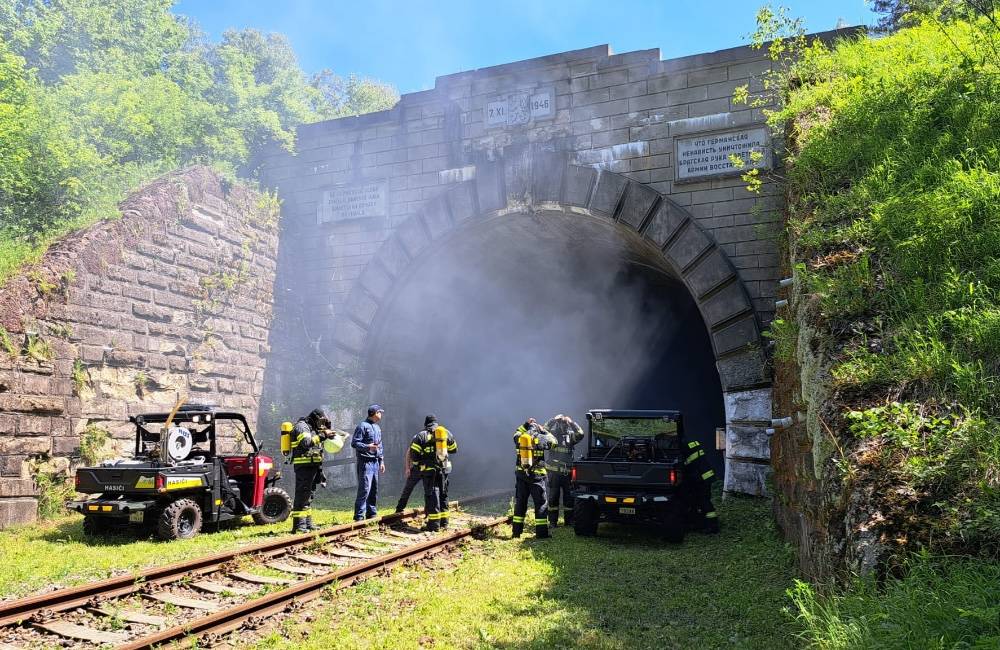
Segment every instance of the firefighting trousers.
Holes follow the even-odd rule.
[[[422,473],[417,469],[411,469],[405,483],[396,506],[396,511],[399,512],[405,509],[414,488],[423,481]]]
[[[533,502],[535,519],[536,537],[548,537],[548,531],[546,483],[546,476],[531,475],[520,471],[515,473],[516,480],[514,513],[512,519],[512,530],[515,537],[520,536],[523,531],[529,496]]]
[[[702,530],[706,532],[716,532],[719,528],[718,516],[711,499],[711,478],[707,480],[696,480],[689,496],[689,525],[693,528]]]
[[[437,530],[448,526],[448,475],[442,472],[434,471],[424,473],[423,478],[425,505],[425,515],[427,519],[427,526],[429,530]]]
[[[565,525],[573,525],[573,500],[570,490],[570,474],[549,470],[548,476],[548,519],[551,526],[556,526],[558,521],[561,501],[564,508],[563,512]]]
[[[321,464],[300,464],[294,466],[295,482],[293,504],[291,517],[300,517],[308,515],[311,509],[311,502],[314,495],[316,480],[321,471]]]

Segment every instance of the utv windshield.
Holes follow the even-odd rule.
[[[601,457],[638,461],[654,461],[666,453],[674,452],[680,448],[679,433],[679,424],[676,418],[672,416],[654,417],[595,417],[590,419],[591,434],[590,441],[592,454]]]

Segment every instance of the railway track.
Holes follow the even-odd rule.
[[[375,520],[337,525],[308,534],[290,536],[140,572],[0,604],[0,650],[19,648],[146,648],[178,642],[183,646],[197,638],[212,639],[237,629],[259,627],[265,618],[317,597],[328,587],[342,588],[398,563],[415,561],[474,534],[478,530],[505,523],[506,517],[482,517],[456,510],[451,519],[452,528],[442,533],[427,533],[410,524],[423,513],[417,508],[398,514],[389,514]],[[452,508],[500,498],[508,493],[502,492],[451,503]]]

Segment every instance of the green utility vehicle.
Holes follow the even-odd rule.
[[[578,536],[596,536],[599,523],[605,521],[652,526],[668,541],[680,543],[685,536],[684,499],[681,491],[684,464],[682,415],[679,411],[656,410],[592,410],[587,413],[588,426],[586,456],[574,461],[571,470],[571,480],[574,497],[574,529]]]

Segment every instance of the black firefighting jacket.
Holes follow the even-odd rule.
[[[569,473],[572,465],[574,448],[584,437],[584,432],[578,424],[567,418],[553,418],[546,423],[546,429],[555,437],[556,443],[550,450],[546,464],[548,469],[565,474]]]
[[[516,455],[515,473],[525,474],[529,478],[542,478],[546,476],[545,451],[555,446],[557,441],[554,436],[542,428],[534,425],[529,428],[523,424],[513,433],[513,439]],[[526,433],[531,435],[530,453],[532,458],[530,466],[523,466],[520,442],[521,436]]]
[[[449,473],[451,469],[450,455],[457,453],[457,443],[449,430],[447,434],[447,447],[448,457],[442,461],[437,455],[436,444],[434,432],[438,425],[433,426],[417,433],[412,440],[410,448],[410,457],[413,468],[423,473],[436,472]]]

